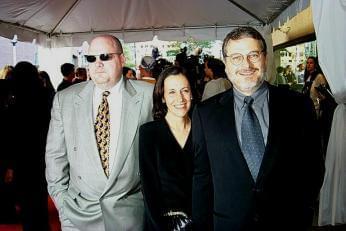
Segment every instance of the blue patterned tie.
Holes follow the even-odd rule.
[[[257,117],[252,107],[254,99],[250,96],[246,96],[244,100],[245,105],[244,106],[244,113],[241,126],[241,131],[242,147],[243,153],[253,178],[256,181],[259,170],[262,160],[265,149],[265,145],[260,125]]]

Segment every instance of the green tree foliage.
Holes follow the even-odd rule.
[[[134,61],[135,61],[133,53],[133,47],[132,49],[133,44],[125,44],[123,47],[124,57],[125,55],[126,61],[126,66],[131,68],[135,68],[135,64]]]
[[[190,37],[186,42],[188,50],[193,52],[194,51],[198,48],[202,48],[204,51],[204,48],[207,48],[208,49],[212,47],[212,41],[200,41],[194,40],[194,39]]]
[[[180,53],[180,49],[185,46],[186,46],[188,50],[188,54],[193,54],[196,49],[198,48],[202,48],[202,50],[208,49],[211,48],[214,42],[212,41],[200,41],[196,40],[191,37],[186,41],[180,42],[178,41],[172,42],[171,46],[172,48],[167,52],[167,56],[174,56],[179,53]]]

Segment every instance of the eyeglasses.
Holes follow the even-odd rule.
[[[101,61],[107,61],[111,59],[112,59],[113,55],[119,55],[123,53],[103,53],[105,54],[95,55],[85,55],[86,60],[90,63],[94,63],[96,60],[97,55]]]
[[[225,56],[228,57],[229,57],[232,64],[237,65],[239,65],[243,63],[245,54],[243,55],[239,53],[233,53],[235,54],[227,55]],[[259,61],[262,53],[264,52],[262,51],[252,51],[248,53],[245,58],[251,62],[251,63],[255,63]]]

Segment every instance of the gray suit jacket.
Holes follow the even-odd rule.
[[[151,115],[153,85],[138,81],[124,80],[122,111],[118,147],[111,175],[107,179],[102,168],[98,152],[94,131],[92,111],[94,83],[90,81],[72,86],[56,94],[53,105],[51,122],[47,139],[46,154],[46,176],[48,184],[48,190],[58,209],[62,226],[71,226],[83,231],[139,230],[143,230],[143,200],[140,185],[138,158],[138,128],[144,123],[153,119]]]

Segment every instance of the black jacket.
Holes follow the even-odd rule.
[[[323,161],[321,156],[315,117],[312,101],[298,93],[284,89],[279,89],[273,86],[269,86],[269,126],[267,144],[256,183],[252,178],[238,142],[234,114],[234,98],[232,89],[213,97],[197,106],[193,114],[192,132],[193,142],[195,146],[195,164],[193,182],[193,218],[196,230],[246,230],[304,230],[312,223],[313,206],[322,183],[323,177]]]

